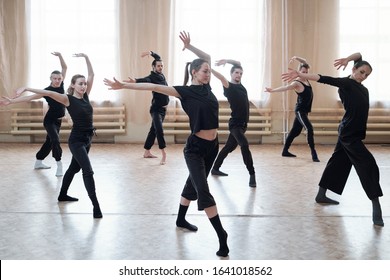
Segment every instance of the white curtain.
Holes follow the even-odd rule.
[[[113,75],[117,69],[117,36],[115,32],[117,28],[116,22],[117,18],[117,0],[32,0],[26,0],[28,9],[29,51],[30,65],[29,86],[39,88],[43,88],[49,85],[50,73],[54,70],[61,70],[58,58],[52,55],[51,52],[61,52],[68,67],[67,75],[65,79],[65,90],[69,86],[71,77],[76,74],[87,75],[87,68],[84,59],[72,57],[73,53],[86,53],[90,58],[95,74],[95,80],[91,94],[91,100],[98,102],[117,99],[115,95],[108,95],[106,88],[101,81],[105,77]]]
[[[390,40],[390,30],[388,27],[390,23],[390,1],[386,0],[367,1],[363,0],[347,1],[349,0],[340,0],[340,56],[344,57],[350,54],[358,51],[362,53],[363,59],[368,61],[373,66],[373,72],[365,82],[364,80],[364,85],[369,89],[371,102],[381,106],[385,105],[390,107],[390,96],[387,90],[387,73],[390,61]],[[347,75],[351,73],[351,64],[346,71],[340,71],[340,75]],[[354,25],[359,20],[363,20],[364,24]]]
[[[182,84],[183,80],[185,62],[191,61],[196,57],[191,52],[187,51],[182,52],[182,44],[178,36],[180,31],[184,30],[190,32],[192,43],[197,47],[211,55],[212,63],[220,59],[231,59],[240,61],[243,67],[244,71],[242,82],[248,91],[249,98],[257,103],[262,99],[262,88],[266,44],[265,39],[265,28],[264,19],[266,19],[266,11],[265,9],[266,1],[262,0],[248,0],[244,1],[228,0],[198,0],[195,2],[191,0],[174,0],[174,7],[175,14],[172,31],[174,35],[174,39],[173,43],[174,51],[173,63],[174,67],[174,79],[176,83]],[[227,99],[223,95],[223,90],[219,80],[212,78],[211,83],[214,92],[219,99],[223,100]],[[224,67],[211,65],[218,71],[230,80],[230,72],[231,64]]]

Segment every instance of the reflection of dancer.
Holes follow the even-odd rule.
[[[210,76],[211,72],[216,73],[210,66],[210,56],[197,48],[190,44],[190,38],[189,34],[185,32],[180,32],[180,38],[184,44],[184,49],[188,49],[194,53],[200,58],[193,61],[190,65],[191,85],[187,87],[188,78],[187,63],[186,70],[186,75],[184,86],[174,86],[174,87],[149,83],[122,83],[114,78],[114,81],[106,79],[104,81],[106,85],[115,90],[121,89],[152,90],[167,95],[176,97],[180,99],[183,109],[188,115],[192,134],[188,137],[184,151],[184,155],[189,172],[189,176],[182,192],[176,226],[192,231],[198,231],[197,227],[187,222],[185,218],[190,202],[194,200],[198,200],[198,210],[204,210],[218,236],[220,246],[216,254],[225,257],[228,255],[229,251],[227,240],[228,235],[222,226],[215,201],[209,190],[207,178],[218,151],[218,140],[217,136],[218,120],[218,101],[211,90],[210,84]]]
[[[345,113],[338,129],[339,134],[337,143],[334,151],[326,166],[319,184],[319,190],[315,199],[317,203],[332,204],[340,203],[325,196],[328,189],[340,195],[343,191],[351,170],[351,167],[354,166],[366,194],[372,202],[373,210],[372,218],[375,225],[384,226],[379,198],[383,195],[379,182],[379,169],[373,156],[368,150],[362,141],[366,135],[367,122],[369,109],[369,94],[368,89],[361,84],[372,73],[372,67],[368,62],[363,61],[360,53],[355,53],[345,58],[336,59],[334,64],[338,69],[343,66],[345,68],[350,61],[354,61],[354,65],[352,69],[352,74],[344,78],[336,78],[314,74],[307,74],[292,70],[282,75],[283,80],[290,81],[298,77],[323,83],[338,87],[339,95],[345,109]]]
[[[34,167],[36,169],[46,169],[51,167],[46,165],[42,162],[49,154],[52,150],[52,156],[56,159],[57,167],[56,176],[63,176],[61,157],[62,157],[62,150],[60,144],[59,133],[62,122],[62,118],[65,114],[65,106],[62,104],[49,97],[45,96],[45,98],[48,104],[49,108],[44,118],[43,124],[47,132],[46,139],[45,141],[36,155],[36,161]],[[61,94],[65,94],[63,81],[65,78],[67,70],[67,66],[60,52],[51,53],[59,58],[61,66],[61,72],[57,70],[53,71],[50,76],[50,86],[46,87],[45,90],[49,90],[57,92]]]
[[[163,122],[165,118],[166,112],[166,108],[169,102],[169,97],[152,90],[153,96],[151,103],[150,112],[152,119],[152,123],[148,134],[144,144],[144,158],[157,158],[150,152],[151,148],[154,144],[156,137],[162,154],[162,158],[160,162],[162,165],[166,163],[166,151],[165,153],[166,143],[164,137],[163,126]],[[151,55],[154,59],[152,63],[152,70],[149,75],[143,78],[139,78],[135,79],[129,77],[129,78],[126,82],[146,83],[145,82],[164,85],[168,85],[167,84],[165,77],[163,73],[164,64],[161,58],[158,54],[151,51],[141,53],[143,58],[145,56]]]
[[[102,218],[102,215],[95,191],[95,185],[92,168],[88,154],[91,146],[92,139],[95,129],[93,126],[93,109],[89,101],[89,94],[91,90],[94,78],[94,73],[89,59],[87,55],[82,53],[73,55],[77,57],[84,57],[86,61],[88,69],[88,76],[87,80],[83,75],[73,75],[70,86],[68,89],[68,94],[62,94],[52,91],[28,88],[21,88],[17,90],[17,96],[27,91],[35,93],[34,95],[28,96],[23,96],[12,99],[7,98],[0,103],[6,105],[13,103],[25,102],[44,97],[49,97],[66,106],[73,122],[73,126],[68,141],[69,148],[72,154],[72,159],[70,165],[64,175],[58,201],[76,201],[79,199],[68,196],[67,192],[75,174],[82,170],[84,184],[93,205],[93,218]]]
[[[253,164],[252,154],[249,149],[249,144],[245,134],[249,119],[249,102],[246,89],[241,83],[241,79],[243,74],[243,69],[239,61],[222,59],[216,62],[216,65],[224,65],[228,63],[233,65],[230,72],[231,78],[230,82],[223,76],[217,76],[223,84],[224,94],[227,98],[229,102],[231,110],[231,117],[229,121],[229,129],[230,133],[225,145],[219,153],[211,172],[213,175],[222,176],[227,176],[227,174],[219,170],[224,160],[228,154],[235,150],[238,145],[240,146],[243,159],[250,176],[249,185],[251,187],[256,187],[255,170]]]
[[[298,77],[288,85],[279,87],[274,89],[266,87],[265,90],[267,92],[283,92],[289,90],[294,90],[297,94],[297,102],[295,108],[295,117],[293,125],[289,133],[287,138],[283,149],[282,156],[287,157],[297,157],[288,151],[289,148],[296,137],[299,136],[304,127],[307,132],[307,141],[309,146],[311,150],[312,160],[315,162],[319,162],[319,160],[315,148],[313,127],[308,117],[308,115],[311,111],[313,96],[313,91],[308,79]],[[291,58],[291,61],[296,60],[300,62],[299,69],[298,71],[302,73],[308,73],[310,67],[307,63],[305,59],[295,56]]]

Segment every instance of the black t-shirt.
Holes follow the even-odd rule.
[[[183,109],[189,117],[190,124],[191,130],[193,134],[198,132],[201,130],[205,130],[214,129],[218,128],[218,116],[219,104],[217,99],[212,92],[209,83],[204,85],[178,86],[174,86],[174,87],[180,95],[180,99]]]
[[[339,135],[344,138],[364,139],[366,135],[367,122],[369,110],[369,93],[366,87],[349,77],[337,78],[326,76],[320,76],[318,82],[338,87],[339,96],[345,109],[345,113],[339,127]]]
[[[229,81],[229,87],[227,88],[224,87],[224,94],[227,98],[229,102],[231,110],[231,118],[229,123],[233,124],[237,123],[242,125],[248,123],[249,119],[249,102],[247,94],[247,90],[245,88],[242,84],[234,84]]]
[[[87,93],[85,93],[82,99],[80,99],[70,95],[68,95],[69,101],[70,103],[67,109],[72,119],[73,123],[72,132],[91,132],[93,129],[93,109],[89,101],[89,97]]]
[[[60,118],[64,116],[65,114],[65,106],[62,104],[49,97],[45,96],[44,98],[45,98],[49,106],[48,113],[47,111],[46,116],[52,117],[55,118]],[[45,88],[45,90],[54,91],[58,93],[63,94],[65,93],[64,88],[64,84],[62,81],[60,87],[52,87],[51,85]]]
[[[167,85],[167,83],[164,75],[151,71],[150,75],[146,77],[136,79],[137,84],[138,83],[151,83],[163,85]],[[157,110],[162,107],[168,105],[169,101],[169,96],[156,92],[152,91],[153,95],[153,98],[151,102],[151,109],[153,110]]]

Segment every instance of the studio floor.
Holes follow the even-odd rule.
[[[183,145],[168,145],[167,150],[167,165],[159,165],[160,159],[143,159],[143,145],[137,144],[93,144],[90,157],[94,170],[98,197],[104,217],[100,219],[93,219],[91,203],[84,188],[81,173],[77,174],[69,190],[69,195],[79,198],[78,202],[58,203],[57,199],[62,179],[55,176],[56,168],[54,159],[50,156],[44,161],[53,168],[45,170],[34,170],[35,154],[39,148],[40,144],[18,144],[0,143],[0,229],[0,259],[5,260],[216,260],[220,259],[215,253],[219,247],[217,237],[204,212],[197,211],[196,203],[191,204],[188,214],[188,221],[198,226],[198,232],[186,232],[177,228],[175,224],[181,191],[188,174],[182,153]],[[354,169],[351,173],[344,194],[340,196],[329,192],[330,197],[339,201],[339,205],[324,206],[315,203],[314,199],[322,172],[333,150],[333,145],[316,145],[321,163],[312,162],[307,145],[292,145],[290,152],[297,154],[297,158],[281,158],[281,145],[265,145],[251,145],[256,172],[257,188],[248,187],[249,177],[238,149],[228,156],[221,169],[230,175],[226,177],[209,176],[210,189],[216,201],[222,223],[229,235],[228,244],[230,248],[229,260],[390,260],[390,147],[385,145],[369,145],[368,147],[376,159],[381,173],[381,183],[384,195],[380,200],[385,224],[384,228],[373,226],[371,215],[371,203],[365,194]],[[67,144],[62,144],[64,170],[68,166],[71,157]],[[160,157],[159,151],[155,148],[153,152]]]

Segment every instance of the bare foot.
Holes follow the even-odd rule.
[[[165,165],[166,163],[166,154],[164,150],[162,150],[162,158],[160,162],[160,165]]]
[[[157,156],[153,155],[149,150],[145,150],[143,157],[146,158],[157,158]]]

